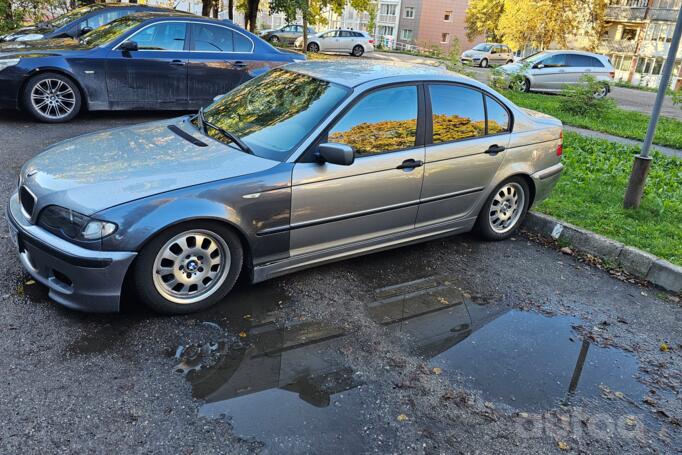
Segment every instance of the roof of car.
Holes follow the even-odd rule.
[[[559,50],[550,50],[544,51],[542,52],[549,53],[557,53],[574,54],[585,55],[599,57],[604,57],[604,55],[602,54],[592,52],[576,50],[563,50],[557,49]]]
[[[362,61],[353,61],[346,58],[334,61],[308,61],[287,65],[286,69],[308,75],[312,77],[325,80],[349,87],[354,87],[364,83],[380,79],[389,78],[404,77],[406,81],[415,80],[421,80],[428,76],[446,77],[451,80],[470,83],[471,79],[446,70],[444,68],[427,65],[396,62],[381,62],[368,60]]]

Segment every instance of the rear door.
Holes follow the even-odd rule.
[[[379,88],[365,95],[337,119],[321,141],[341,143],[353,146],[356,152],[355,162],[348,166],[302,162],[295,165],[292,177],[292,198],[290,248],[293,256],[369,240],[413,229],[417,213],[423,174],[424,149],[420,138],[422,127],[418,126],[419,104],[419,86],[411,84]]]
[[[416,224],[417,228],[431,224],[471,220],[478,214],[471,212],[480,200],[488,194],[490,184],[504,158],[510,135],[510,114],[498,101],[481,91],[469,86],[447,83],[428,84],[427,117],[430,109],[431,122],[427,122],[425,155],[424,178],[419,211]]]
[[[155,22],[133,33],[126,41],[135,41],[138,46],[138,51],[127,51],[119,50],[120,44],[107,54],[107,87],[108,97],[112,107],[127,109],[140,108],[183,109],[187,108],[188,95],[187,88],[187,64],[189,60],[189,51],[186,46],[189,27],[187,23],[182,21],[167,21],[163,22]]]
[[[214,97],[224,94],[249,79],[248,71],[252,63],[251,52],[253,48],[252,43],[243,44],[243,40],[248,38],[228,27],[216,24],[191,22],[190,55],[188,65],[188,94],[190,107],[195,108],[211,103]]]

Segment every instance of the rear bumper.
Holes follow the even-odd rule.
[[[49,288],[49,296],[56,302],[73,309],[90,312],[118,312],[120,305],[120,297],[123,281],[130,265],[136,256],[136,252],[118,252],[98,251],[82,248],[56,236],[37,226],[30,224],[21,211],[17,193],[13,193],[5,213],[10,229],[10,236],[15,240],[21,263],[32,277]]]
[[[562,163],[558,163],[550,167],[537,172],[531,175],[535,188],[535,195],[533,203],[535,205],[547,198],[558,181],[563,171],[564,167]]]

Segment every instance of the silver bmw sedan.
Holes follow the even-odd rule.
[[[140,301],[162,313],[187,313],[211,306],[227,295],[241,273],[256,282],[327,262],[472,230],[488,240],[509,238],[522,222],[529,207],[546,197],[561,175],[562,124],[552,117],[522,109],[481,83],[438,68],[391,63],[311,61],[278,68],[245,83],[193,115],[93,133],[53,145],[21,167],[17,191],[10,198],[6,215],[23,266],[34,278],[48,287],[51,298],[68,307],[95,312],[118,311],[123,284],[136,291]]]

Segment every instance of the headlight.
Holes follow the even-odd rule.
[[[10,59],[0,59],[0,71],[1,71],[7,68],[18,64],[20,60],[19,58],[14,58]]]
[[[16,37],[15,41],[25,41],[38,40],[43,38],[45,36],[42,34],[28,34],[24,35],[21,35],[17,37]]]
[[[75,240],[98,240],[112,234],[118,227],[113,223],[99,220],[95,220],[87,216],[63,207],[52,205],[42,209],[37,224],[60,236]]]

